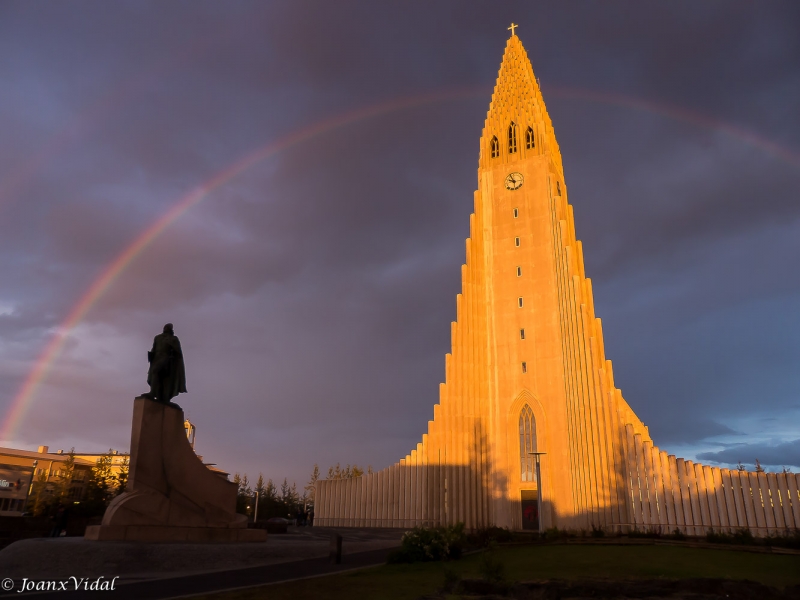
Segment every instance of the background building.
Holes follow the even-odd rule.
[[[50,453],[48,446],[39,446],[38,451],[32,451],[0,447],[0,516],[19,516],[24,512],[27,499],[35,481],[42,479],[44,484],[43,494],[47,496],[54,494],[59,487],[64,484],[65,464],[70,455],[62,450]],[[97,459],[92,460],[93,455],[76,455],[73,474],[68,493],[68,498],[79,501],[82,496]]]

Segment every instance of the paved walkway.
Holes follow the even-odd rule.
[[[20,598],[29,598],[39,600],[75,600],[89,597],[106,598],[117,600],[164,600],[287,581],[313,576],[326,575],[354,569],[385,564],[390,548],[345,555],[340,565],[332,565],[326,557],[233,570],[198,574],[136,582],[117,584],[114,591],[99,592],[77,591],[71,590],[65,591],[37,593],[33,592],[18,594],[16,590],[9,592]]]
[[[90,581],[102,574],[106,582],[118,576],[114,591],[93,592],[93,597],[121,599],[166,599],[285,581],[305,577],[327,574],[384,563],[391,549],[399,545],[402,530],[335,529],[343,538],[343,556],[341,565],[330,565],[328,556],[330,537],[334,529],[315,527],[294,529],[291,533],[270,535],[266,543],[254,544],[151,544],[112,542],[88,542],[79,538],[52,540],[46,539],[26,540],[13,544],[0,552],[0,579],[11,578],[15,584],[10,591],[0,590],[0,596],[14,594],[18,598],[85,598],[92,592],[82,589],[75,592],[75,583],[70,577],[85,577]],[[23,578],[33,581],[64,581],[66,590],[54,592],[20,592]]]

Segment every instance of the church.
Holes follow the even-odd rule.
[[[601,323],[594,310],[591,280],[585,276],[582,244],[577,238],[558,143],[530,62],[512,25],[479,144],[478,181],[456,308],[456,321],[451,324],[451,352],[445,356],[445,379],[426,431],[408,455],[384,470],[351,479],[317,481],[314,524],[346,527],[411,527],[464,523],[469,530],[493,525],[514,530],[549,528],[617,531],[680,530],[689,535],[747,527],[755,535],[775,534],[800,527],[800,475],[729,470],[695,463],[661,451],[615,385],[611,362],[605,355]]]

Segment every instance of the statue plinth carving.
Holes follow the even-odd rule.
[[[88,527],[85,535],[86,539],[97,540],[216,542],[251,542],[264,541],[267,533],[263,530],[247,529],[247,517],[235,512],[237,492],[237,485],[204,465],[194,452],[185,434],[183,410],[171,403],[167,404],[141,395],[134,400],[129,479],[126,491],[111,502],[106,511],[101,525]]]

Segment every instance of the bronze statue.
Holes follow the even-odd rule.
[[[179,394],[187,392],[183,356],[179,340],[173,331],[173,325],[169,323],[163,327],[163,333],[155,336],[152,350],[148,352],[148,360],[150,364],[147,381],[150,386],[150,393],[145,395],[150,398],[165,403],[170,403],[171,399]]]

